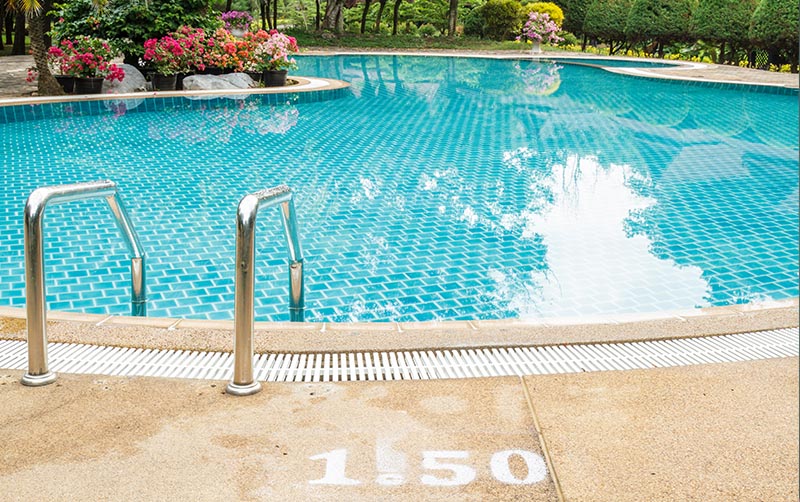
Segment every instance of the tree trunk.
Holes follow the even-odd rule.
[[[225,10],[226,12],[231,11],[232,7],[232,0],[226,0],[226,5]]]
[[[6,15],[5,2],[0,2],[0,50],[4,49],[3,37],[3,33],[5,24]]]
[[[26,32],[25,27],[25,15],[23,14],[17,13],[15,17],[15,22],[14,41],[12,51],[12,55],[22,55],[26,54],[25,39]]]
[[[717,64],[724,64],[725,62],[725,42],[723,41],[720,46],[719,53],[717,60]]]
[[[584,34],[582,38],[581,47],[581,52],[585,52],[586,51],[587,41],[587,36]]]
[[[38,92],[40,96],[60,95],[64,94],[63,90],[51,73],[49,67],[47,59],[47,48],[44,43],[45,18],[46,18],[44,11],[40,11],[31,15],[30,20],[30,34],[31,46],[36,67],[39,73],[38,80]]]
[[[450,0],[449,3],[448,28],[448,36],[455,36],[457,22],[458,6],[458,0]]]
[[[321,22],[321,9],[320,0],[315,0],[316,5],[315,24],[315,30],[318,31],[320,30]]]
[[[44,0],[41,2],[42,6],[42,11],[45,15],[44,20],[44,43],[46,48],[48,48],[52,45],[52,41],[51,37],[49,33],[52,27],[53,21],[53,17],[50,13],[53,9],[53,0]]]
[[[9,45],[13,44],[14,16],[12,12],[6,11],[4,20],[5,28],[5,44]]]
[[[278,28],[278,0],[274,0],[273,3],[273,13],[272,11],[273,19],[273,29],[277,30]]]
[[[263,30],[267,30],[268,26],[267,25],[267,20],[268,16],[267,11],[267,6],[265,0],[261,0],[260,3],[261,28]]]
[[[399,13],[399,8],[402,1],[403,0],[395,0],[393,12],[392,32],[392,36],[397,34],[397,28]]]
[[[387,2],[387,0],[379,0],[379,8],[376,17],[375,29],[375,33],[380,34],[380,30],[383,12]]]
[[[325,13],[322,24],[322,29],[324,30],[337,31],[337,22],[341,14],[343,7],[344,0],[327,0]]]
[[[361,21],[360,26],[360,33],[364,35],[366,27],[366,22],[369,9],[372,0],[364,0],[364,7],[362,11]]]

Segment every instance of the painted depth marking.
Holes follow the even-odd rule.
[[[753,360],[798,356],[800,351],[799,329],[795,328],[697,338],[620,343],[471,349],[383,352],[285,354],[256,354],[254,358],[254,375],[257,380],[271,382],[321,382],[471,378],[493,376],[512,376],[638,369]],[[86,374],[225,380],[231,377],[233,365],[232,353],[122,348],[76,344],[50,343],[49,348],[50,369],[55,372]],[[27,370],[27,347],[24,341],[0,340],[0,369]]]

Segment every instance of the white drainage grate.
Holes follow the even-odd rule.
[[[798,327],[775,330],[697,338],[622,343],[418,351],[293,354],[277,353],[255,355],[254,372],[256,380],[272,382],[312,382],[347,381],[414,380],[567,373],[651,368],[799,356]],[[140,349],[54,343],[49,345],[50,369],[55,372],[129,376],[146,376],[221,380],[230,379],[233,365],[232,353]],[[25,341],[0,340],[0,368],[22,370],[27,369],[27,349]]]

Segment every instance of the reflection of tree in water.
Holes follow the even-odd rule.
[[[537,95],[550,95],[557,91],[561,83],[561,79],[559,71],[563,67],[553,63],[530,63],[516,62],[514,67],[519,73],[522,82],[524,86],[524,92]]]
[[[336,186],[357,208],[338,207],[327,213],[335,224],[361,214],[380,213],[380,220],[357,228],[353,241],[339,242],[337,252],[357,254],[370,270],[364,277],[391,276],[393,263],[414,266],[424,275],[416,279],[420,290],[438,290],[467,266],[476,273],[461,287],[489,317],[560,312],[554,301],[555,289],[579,293],[588,286],[571,282],[574,278],[554,256],[554,249],[573,251],[593,241],[568,232],[597,233],[595,242],[627,246],[626,254],[606,250],[602,259],[586,254],[587,271],[612,269],[623,278],[605,277],[609,286],[606,309],[621,311],[639,303],[626,291],[612,289],[616,282],[646,298],[651,292],[635,278],[637,272],[671,288],[676,308],[719,302],[720,291],[742,291],[742,287],[719,286],[730,274],[722,269],[726,260],[744,270],[753,265],[730,257],[730,247],[752,248],[716,216],[714,207],[739,206],[724,209],[741,226],[747,213],[753,221],[763,221],[741,191],[751,177],[758,176],[761,191],[772,170],[787,170],[768,158],[789,160],[788,172],[796,171],[796,150],[780,140],[762,141],[758,135],[769,135],[759,116],[742,114],[742,92],[724,93],[693,86],[690,93],[676,84],[643,81],[610,74],[595,78],[600,70],[574,67],[558,71],[559,78],[569,72],[555,93],[545,96],[527,92],[526,74],[535,81],[552,68],[539,64],[439,58],[383,58],[368,56],[330,62],[326,71],[345,72],[323,75],[352,81],[360,92],[336,117],[350,133],[349,148],[365,150],[358,163],[337,171]],[[622,204],[631,204],[615,221],[596,220],[596,226],[609,225],[605,234],[570,219],[574,214],[608,214],[602,204]],[[372,319],[370,312],[391,310],[383,303],[367,299],[340,310],[345,319]],[[494,262],[474,264],[460,257],[479,246],[494,248]],[[377,125],[366,118],[377,104],[369,98],[392,96],[382,104],[391,120]],[[723,199],[700,210],[684,212],[684,208],[707,196]],[[447,235],[449,252],[414,244],[434,240]],[[798,188],[790,183],[790,191],[777,195],[784,214]],[[399,316],[414,314],[403,305],[392,305]],[[622,256],[635,261],[634,266],[617,265]],[[448,258],[451,266],[427,267],[426,262],[441,263]],[[458,319],[458,307],[440,313]],[[436,133],[449,130],[449,137]],[[720,182],[727,177],[732,186]]]
[[[266,105],[253,100],[236,99],[222,106],[214,105],[203,106],[193,111],[192,116],[183,121],[153,121],[148,124],[148,136],[154,140],[166,139],[182,141],[189,144],[206,143],[211,142],[226,143],[230,142],[236,128],[251,135],[284,134],[298,123],[299,112],[295,106],[289,102],[276,105]]]

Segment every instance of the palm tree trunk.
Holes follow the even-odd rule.
[[[36,67],[39,73],[38,80],[38,93],[43,96],[56,95],[60,95],[64,94],[63,90],[51,73],[48,65],[47,56],[47,49],[44,42],[45,20],[45,12],[42,10],[32,14],[29,21],[30,27],[30,33],[31,47]]]

